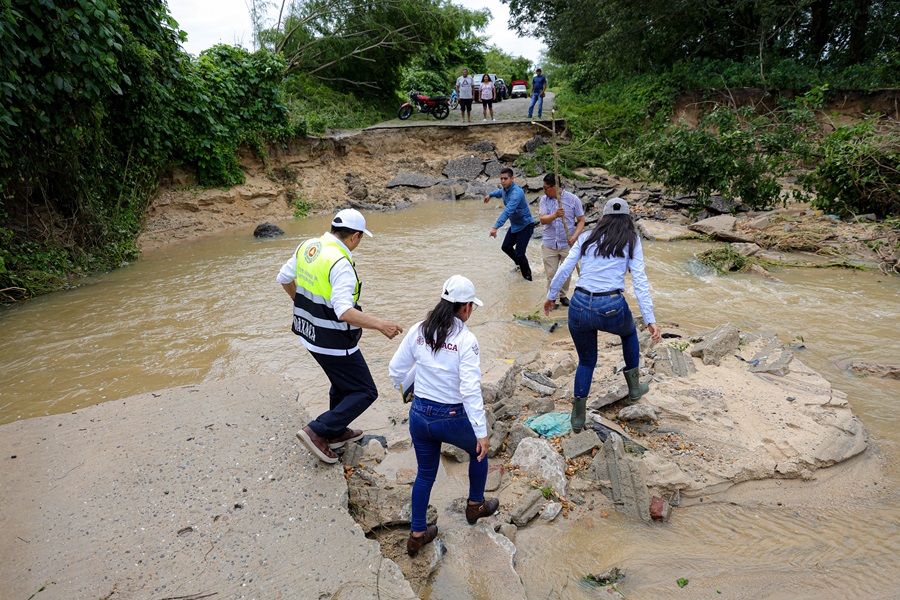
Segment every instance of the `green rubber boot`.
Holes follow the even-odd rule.
[[[641,383],[639,380],[639,368],[634,368],[623,372],[627,383],[629,396],[629,404],[632,404],[636,402],[645,394],[649,391],[649,386],[645,383]]]
[[[579,398],[575,397],[572,402],[571,425],[574,433],[579,433],[584,429],[586,417],[586,397]]]

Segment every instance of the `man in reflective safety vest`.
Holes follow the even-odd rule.
[[[344,209],[334,217],[330,233],[303,242],[278,273],[277,280],[294,300],[294,314],[292,328],[324,371],[330,382],[330,409],[306,425],[297,435],[313,454],[326,463],[335,463],[339,459],[333,450],[362,437],[363,431],[349,429],[350,423],[364,412],[377,398],[378,392],[366,362],[357,344],[364,328],[378,330],[391,340],[403,331],[398,325],[363,313],[358,303],[361,286],[352,259],[352,253],[359,245],[364,234],[371,237],[362,214],[353,209]]]

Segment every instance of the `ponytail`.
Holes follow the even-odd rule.
[[[430,311],[421,326],[421,331],[427,345],[435,355],[441,349],[447,338],[455,327],[455,323],[454,319],[457,312],[468,303],[452,302],[447,300],[441,299],[437,305]]]

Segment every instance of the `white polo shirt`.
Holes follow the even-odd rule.
[[[436,353],[427,345],[421,331],[422,321],[411,327],[389,363],[389,374],[395,385],[399,386],[410,371],[415,367],[415,395],[432,401],[447,404],[463,404],[468,418],[478,439],[487,437],[487,427],[481,388],[481,378],[479,348],[477,339],[460,319],[454,317],[454,326],[441,349]]]

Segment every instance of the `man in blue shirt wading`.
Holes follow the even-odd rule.
[[[547,81],[546,77],[542,75],[542,70],[538,68],[532,82],[532,97],[528,112],[528,118],[532,118],[535,104],[538,103],[538,118],[542,118],[542,108],[545,92],[547,85]]]
[[[501,170],[500,174],[501,190],[497,190],[484,197],[484,202],[488,203],[491,197],[502,198],[505,207],[488,234],[492,237],[496,237],[497,231],[508,219],[511,224],[505,237],[501,248],[513,261],[520,269],[524,279],[532,282],[532,274],[529,263],[525,254],[528,243],[532,236],[535,224],[522,188],[513,182],[513,170],[507,167]]]

